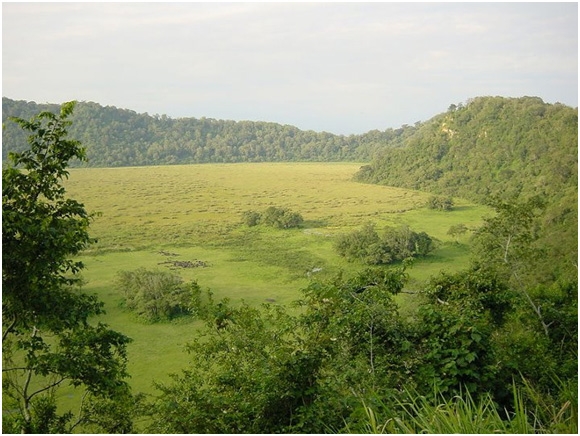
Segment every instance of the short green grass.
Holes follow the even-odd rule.
[[[87,267],[83,272],[86,292],[98,294],[108,312],[102,320],[133,339],[129,347],[129,369],[134,390],[153,394],[153,381],[168,380],[168,374],[179,372],[188,363],[184,347],[199,327],[199,321],[181,321],[145,325],[121,308],[122,299],[114,284],[117,272],[141,267],[167,269],[169,260],[201,260],[207,263],[207,268],[180,268],[176,271],[186,280],[197,280],[201,287],[211,289],[217,299],[228,297],[235,303],[244,300],[252,304],[286,304],[300,297],[300,290],[308,285],[310,270],[322,268],[310,277],[327,278],[341,271],[351,274],[365,266],[341,259],[333,250],[334,235],[360,227],[368,221],[374,222],[378,229],[391,225],[408,224],[413,230],[426,232],[438,240],[438,248],[431,256],[416,262],[410,271],[410,290],[419,287],[421,282],[441,270],[455,271],[467,266],[469,233],[456,240],[446,234],[451,225],[462,223],[471,228],[477,227],[488,209],[456,198],[456,209],[450,212],[433,211],[423,207],[430,194],[384,186],[356,183],[351,179],[361,164],[343,163],[264,163],[260,164],[215,164],[149,167],[72,169],[65,185],[69,196],[83,202],[87,210],[100,213],[91,225],[91,235],[100,241],[80,257]],[[241,223],[241,213],[247,210],[263,211],[269,206],[287,207],[302,214],[306,223],[301,229],[277,230],[260,226],[249,228]],[[69,391],[64,393],[65,404],[74,404],[78,395]],[[404,304],[413,304],[407,293],[401,300]]]

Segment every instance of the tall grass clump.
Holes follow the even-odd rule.
[[[377,397],[371,398],[372,407],[367,400],[362,400],[362,417],[355,423],[348,423],[345,428],[346,432],[377,434],[389,433],[408,434],[426,433],[431,434],[514,434],[551,433],[577,434],[577,395],[572,384],[561,386],[560,397],[556,400],[541,393],[525,381],[523,387],[518,387],[514,384],[512,389],[513,397],[512,411],[499,410],[491,395],[487,394],[475,399],[467,390],[452,398],[446,398],[437,392],[431,400],[411,389],[406,389],[391,402]]]

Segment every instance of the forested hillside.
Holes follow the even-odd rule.
[[[552,264],[567,264],[569,273],[576,274],[577,244],[577,202],[578,110],[561,104],[547,104],[537,97],[512,98],[494,97],[480,97],[469,101],[464,105],[451,105],[447,112],[436,116],[424,123],[398,147],[384,147],[368,165],[361,168],[355,179],[360,181],[409,188],[484,202],[493,194],[503,198],[539,196],[547,203],[542,218],[542,242],[548,245],[551,255],[558,257],[556,263],[550,255]]]
[[[164,116],[140,114],[133,111],[89,102],[78,102],[69,135],[81,141],[87,149],[88,165],[97,167],[226,162],[326,161],[369,161],[375,149],[386,144],[397,144],[417,129],[409,126],[381,131],[375,130],[362,135],[343,136],[324,132],[304,131],[292,126],[266,122],[216,120],[208,118],[183,118],[175,119]],[[15,101],[4,97],[2,101],[3,142],[2,157],[5,162],[8,151],[22,151],[27,139],[17,125],[6,121],[9,116],[29,119],[42,110],[58,111],[60,106],[55,104],[37,104],[33,102]]]
[[[436,116],[423,124],[398,149],[384,148],[371,164],[361,169],[357,179],[362,181],[427,190],[481,200],[494,193],[517,194],[521,193],[553,195],[577,187],[578,110],[559,104],[546,104],[540,98],[526,97],[522,98],[480,97],[470,101],[464,106],[451,106],[447,112]]]

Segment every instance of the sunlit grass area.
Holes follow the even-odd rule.
[[[352,182],[351,177],[358,168],[358,164],[265,163],[261,164],[226,164],[94,169],[73,169],[66,187],[71,196],[84,202],[88,209],[103,213],[93,224],[92,232],[100,241],[98,247],[109,249],[132,249],[168,244],[196,244],[201,241],[218,244],[240,220],[242,211],[254,209],[260,210],[272,205],[288,207],[299,212],[312,227],[340,228],[359,225],[361,221],[372,219],[390,221],[391,215],[416,208],[423,204],[428,195],[414,191]]]

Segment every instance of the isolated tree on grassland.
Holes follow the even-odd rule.
[[[433,196],[429,198],[426,204],[429,209],[444,211],[450,211],[453,207],[454,203],[452,197],[438,196]]]
[[[6,400],[3,412],[3,432],[60,433],[70,431],[88,417],[82,409],[75,423],[71,412],[58,416],[55,397],[56,389],[66,383],[85,389],[84,405],[99,397],[127,396],[126,346],[130,339],[100,323],[89,323],[90,317],[103,313],[103,305],[96,297],[80,292],[82,263],[70,259],[93,242],[87,231],[92,217],[78,201],[66,198],[62,180],[68,176],[67,166],[71,159],[85,160],[85,152],[78,141],[67,139],[68,118],[73,112],[75,101],[63,104],[59,115],[43,111],[29,121],[18,118],[11,119],[29,133],[29,149],[9,155],[9,164],[2,172],[3,209],[2,306],[3,396]]]
[[[117,278],[117,285],[125,298],[125,304],[127,308],[137,313],[137,315],[151,322],[172,318],[182,315],[192,315],[201,310],[201,289],[197,282],[184,283],[180,276],[166,271],[150,270],[140,268],[133,271],[119,271]]]
[[[259,224],[261,219],[261,214],[258,212],[250,210],[246,211],[242,214],[242,222],[248,226],[251,227],[255,226]]]
[[[299,227],[304,221],[302,216],[296,212],[292,212],[289,208],[271,206],[261,215],[261,222],[270,226],[281,229],[285,229]]]
[[[411,230],[408,226],[404,225],[397,227],[387,227],[381,236],[377,232],[373,223],[367,223],[359,230],[355,230],[349,233],[339,235],[335,242],[335,248],[338,254],[350,260],[359,260],[370,265],[383,265],[413,257],[425,256],[435,248],[432,238],[424,232],[417,233]]]
[[[414,232],[406,225],[402,225],[396,228],[387,228],[381,238],[384,245],[388,246],[394,254],[395,260],[403,260],[410,257],[414,257],[425,256],[434,249],[433,240],[424,232]]]
[[[454,225],[453,225],[448,229],[447,234],[455,238],[457,243],[457,238],[462,235],[466,233],[468,229],[466,225],[462,223]]]
[[[360,260],[366,263],[377,264],[389,264],[392,260],[392,256],[390,252],[381,247],[380,238],[373,223],[368,222],[360,229],[356,229],[348,233],[338,235],[335,244],[335,248],[339,255],[351,260]]]
[[[297,212],[294,212],[287,208],[281,207],[270,206],[262,213],[254,211],[245,211],[242,215],[242,222],[250,227],[262,224],[280,229],[286,229],[299,227],[303,224],[304,220],[301,214]]]

